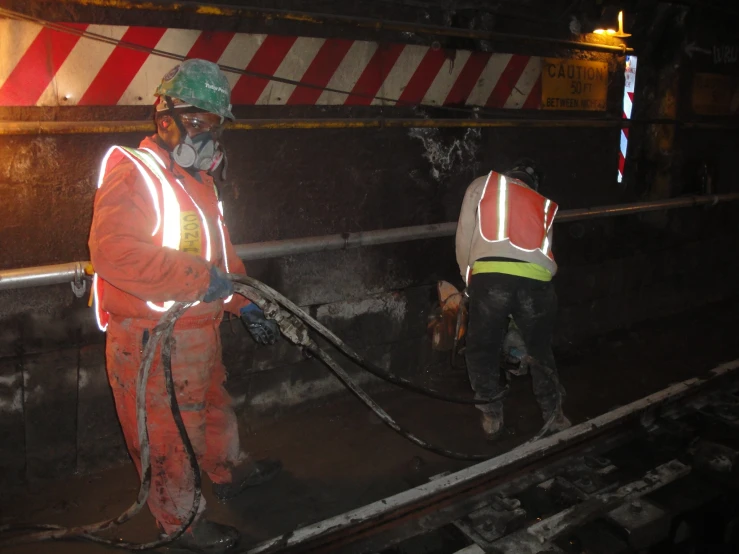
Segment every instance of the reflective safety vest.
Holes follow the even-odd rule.
[[[134,148],[114,146],[107,151],[102,161],[97,186],[102,188],[107,172],[124,159],[130,160],[139,172],[150,194],[152,206],[156,215],[156,221],[151,231],[154,243],[175,250],[189,251],[204,258],[208,261],[212,260],[214,247],[210,229],[203,212],[181,182],[169,173],[164,162],[155,152],[147,148]],[[109,313],[102,309],[101,302],[104,296],[106,282],[95,273],[93,279],[93,296],[97,322],[100,329],[106,331],[109,320]],[[216,225],[220,233],[220,245],[226,273],[229,271],[224,230],[222,202],[218,201],[219,215]],[[161,303],[147,301],[146,305],[154,312],[166,312],[175,302],[171,300]],[[224,302],[230,301],[230,296]]]
[[[488,177],[478,205],[479,232],[484,240],[491,243],[507,241],[518,250],[529,252],[539,251],[554,261],[548,234],[559,206],[518,181],[492,171]]]

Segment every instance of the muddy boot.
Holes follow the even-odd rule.
[[[568,418],[560,411],[555,417],[547,431],[543,436],[549,436],[555,434],[568,428],[572,426],[572,425]],[[545,423],[549,421],[550,413],[545,419]]]
[[[495,439],[502,433],[504,426],[504,421],[502,413],[488,412],[483,412],[481,415],[481,424],[486,440],[490,441]]]
[[[260,485],[274,478],[282,470],[282,463],[277,460],[262,460],[254,462],[248,462],[237,468],[232,472],[232,482],[221,484],[212,484],[212,493],[220,500],[226,500],[235,497],[248,488]]]
[[[556,433],[564,430],[571,427],[572,425],[569,419],[561,412],[555,417],[549,429],[552,433]]]
[[[219,554],[227,552],[233,548],[238,542],[240,537],[240,533],[236,528],[201,518],[190,529],[177,539],[167,546],[171,552],[181,552],[185,551],[194,552],[200,554]]]

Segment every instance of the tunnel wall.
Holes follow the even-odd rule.
[[[487,129],[316,129],[227,132],[230,177],[222,186],[225,214],[234,244],[455,221],[466,186],[476,177],[524,156],[535,158],[546,174],[541,191],[565,209],[634,201],[648,196],[647,170],[633,170],[629,182],[616,183],[620,129],[615,128],[527,127]],[[86,298],[76,299],[68,285],[0,292],[0,482],[7,485],[98,469],[126,459],[104,368],[104,335],[97,331]],[[555,281],[560,303],[555,344],[562,350],[580,339],[734,296],[737,259],[736,206],[721,206],[561,224],[556,227],[554,251],[561,268]],[[427,326],[437,302],[435,285],[440,278],[461,285],[451,237],[343,251],[298,255],[248,263],[248,272],[286,294],[375,361],[411,379],[423,381],[444,356],[431,350]],[[142,136],[134,134],[0,136],[0,220],[3,224],[0,269],[88,259],[87,243],[98,162],[111,144],[136,146]],[[277,417],[342,390],[338,382],[320,366],[286,343],[257,349],[237,321],[223,323],[224,361],[229,371],[229,387],[243,421],[254,425],[263,417]],[[139,107],[51,107],[0,107],[2,120],[82,120],[145,119],[150,110]],[[237,106],[237,117],[419,117],[415,111],[398,108]],[[736,134],[682,130],[676,146],[699,160],[703,154],[725,159],[737,150]],[[609,61],[608,115],[619,117],[624,63],[611,54],[567,54],[549,49],[528,50],[519,44],[504,44],[501,51],[546,56],[575,56]],[[78,11],[76,19],[125,24],[130,13]],[[723,164],[717,192],[736,191],[736,166]],[[217,28],[218,22],[178,19],[177,26]],[[676,194],[693,185],[692,174],[674,176]],[[308,33],[304,27],[272,25],[268,33]],[[347,30],[313,30],[309,32],[349,36]],[[381,385],[365,376],[363,381],[374,389]],[[162,14],[155,23],[173,25]],[[241,31],[261,32],[258,26]]]

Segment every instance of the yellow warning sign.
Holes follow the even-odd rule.
[[[692,101],[693,112],[700,115],[727,115],[731,113],[732,103],[732,98],[735,91],[735,85],[731,76],[719,74],[696,73],[693,80]]]
[[[180,250],[186,252],[197,255],[202,254],[202,241],[200,220],[196,211],[183,211],[181,214],[181,233]]]
[[[608,77],[608,67],[606,62],[585,61],[553,58],[543,58],[542,69],[542,109],[555,110],[573,110],[606,111]]]

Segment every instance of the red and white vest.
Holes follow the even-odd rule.
[[[203,211],[187,191],[181,181],[170,175],[163,160],[153,151],[147,148],[134,148],[114,146],[107,151],[102,161],[97,186],[102,188],[107,172],[125,158],[131,161],[139,172],[150,194],[152,206],[156,215],[156,222],[151,231],[154,243],[175,250],[191,251],[209,261],[213,259],[214,249],[220,247],[225,267],[225,272],[229,272],[225,238],[222,203],[218,201],[219,213],[217,225],[221,237],[212,237]],[[101,308],[101,303],[105,290],[105,281],[94,273],[93,280],[93,295],[98,326],[104,332],[107,328],[110,314]],[[159,303],[148,301],[146,303],[153,313],[164,313],[173,305],[174,301]],[[189,224],[189,218],[194,220]],[[223,302],[229,302],[230,297]],[[199,230],[203,230],[202,237]]]
[[[507,241],[516,249],[526,252],[539,251],[552,260],[554,259],[549,241],[548,234],[558,209],[557,204],[517,181],[492,171],[488,177],[478,205],[479,232],[485,241],[491,243]]]

